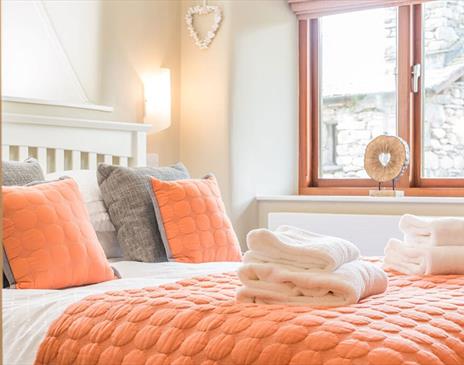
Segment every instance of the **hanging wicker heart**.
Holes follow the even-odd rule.
[[[405,171],[409,163],[409,148],[406,142],[402,139],[396,136],[381,135],[370,141],[365,150],[364,163],[364,167],[368,175],[374,180],[378,182],[384,182],[399,178]]]
[[[217,6],[205,5],[203,6],[194,6],[189,8],[185,17],[187,28],[191,37],[194,39],[195,43],[200,49],[207,49],[214,38],[222,20],[222,16],[221,9]],[[206,35],[204,39],[200,39],[199,35],[194,26],[194,16],[208,15],[209,14],[214,14],[214,21],[212,26]]]

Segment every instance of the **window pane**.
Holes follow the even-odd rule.
[[[323,17],[320,22],[321,31],[320,54],[321,76],[320,149],[320,170],[319,175],[323,178],[367,178],[363,165],[365,147],[372,138],[384,133],[396,135],[396,62],[397,12],[396,8],[388,8],[363,11]]]
[[[447,1],[438,1],[424,4],[424,25],[423,29],[424,49],[423,72],[423,98],[424,103],[423,124],[423,177],[436,178],[464,178],[464,1],[458,0],[449,0]]]

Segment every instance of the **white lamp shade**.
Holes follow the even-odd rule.
[[[145,116],[143,121],[146,123],[152,124],[155,132],[163,130],[167,128],[171,125],[171,82],[170,69],[162,68],[156,72],[149,74],[144,77]]]

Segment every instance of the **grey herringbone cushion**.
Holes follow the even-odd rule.
[[[2,165],[3,179],[2,185],[6,186],[19,185],[25,185],[34,181],[41,181],[45,180],[43,172],[39,163],[35,158],[29,158],[24,161],[2,161]]]
[[[98,166],[97,176],[104,202],[107,207],[112,222],[116,228],[118,241],[121,246],[125,259],[147,262],[156,262],[167,261],[165,250],[160,235],[156,221],[151,196],[150,177],[155,177],[162,180],[175,180],[189,178],[189,173],[183,164],[179,163],[168,167],[147,167],[129,168],[102,164]]]

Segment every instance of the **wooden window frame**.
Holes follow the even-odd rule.
[[[464,179],[436,178],[421,178],[422,164],[421,138],[422,130],[422,78],[419,79],[419,92],[414,94],[411,90],[411,71],[412,65],[418,63],[423,64],[422,27],[422,4],[398,7],[397,20],[398,27],[397,52],[397,134],[409,144],[411,153],[410,165],[401,178],[397,181],[396,186],[410,196],[464,196]],[[319,27],[319,19],[301,19],[298,24],[299,42],[299,183],[299,195],[367,195],[369,190],[378,185],[371,179],[325,179],[319,177],[319,149],[320,103],[319,92],[320,88]],[[391,186],[390,183],[382,186]]]

